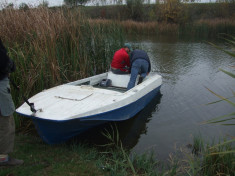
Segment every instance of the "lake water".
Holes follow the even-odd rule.
[[[235,63],[233,58],[203,41],[189,41],[179,40],[172,38],[162,38],[154,39],[154,37],[144,37],[137,40],[128,39],[134,45],[139,45],[148,53],[151,60],[153,70],[163,76],[163,83],[160,92],[147,107],[132,119],[117,124],[118,129],[124,146],[129,147],[133,153],[141,154],[147,151],[154,151],[154,155],[160,160],[166,160],[170,153],[174,153],[179,148],[193,143],[193,136],[201,136],[206,142],[217,141],[225,136],[235,136],[235,127],[231,126],[211,125],[212,124],[203,125],[202,122],[220,116],[234,112],[234,107],[226,102],[221,102],[209,105],[204,105],[220,99],[205,89],[208,88],[217,93],[225,97],[232,97],[235,86],[235,80],[218,69],[222,68],[232,72],[231,66]]]

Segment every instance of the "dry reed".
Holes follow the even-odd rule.
[[[89,22],[80,12],[71,12],[66,9],[61,9],[53,10],[45,8],[39,8],[37,9],[30,9],[25,11],[21,10],[7,9],[0,11],[0,22],[2,26],[0,29],[0,35],[4,42],[9,47],[9,54],[16,63],[17,69],[16,73],[12,75],[15,82],[21,85],[21,90],[25,92],[26,95],[31,95],[42,90],[62,83],[67,82],[92,75],[106,71],[109,67],[114,51],[123,44],[122,31],[115,23],[109,27],[105,24]],[[18,102],[17,94],[15,93],[14,99]]]
[[[227,19],[217,18],[212,20],[210,19],[202,19],[195,22],[195,24],[205,24],[213,27],[213,26],[215,27],[221,25],[228,25],[235,26],[235,20],[233,19]]]

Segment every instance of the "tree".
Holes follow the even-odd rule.
[[[96,6],[104,5],[108,4],[108,1],[106,0],[89,0],[89,2],[90,2]]]
[[[143,6],[144,0],[126,0],[127,7],[130,13],[132,19],[135,20],[141,20],[141,19],[143,12]]]
[[[13,3],[9,3],[6,7],[6,9],[13,9],[14,8],[14,4]]]
[[[123,4],[123,0],[113,0],[112,3],[115,4],[119,5]]]
[[[38,5],[38,7],[40,7],[44,8],[49,6],[49,2],[47,0],[43,0],[41,4]]]
[[[169,23],[176,23],[180,21],[180,16],[182,11],[182,7],[180,1],[181,0],[164,0],[164,2],[162,10],[162,16],[163,20]]]
[[[90,1],[88,0],[64,0],[64,3],[69,6],[74,7],[78,6],[79,5],[84,5],[88,2]]]
[[[20,11],[21,10],[25,10],[23,11],[29,10],[29,6],[25,3],[21,3],[19,6]]]

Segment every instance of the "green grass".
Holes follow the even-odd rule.
[[[221,175],[225,175],[234,176],[235,174],[234,169],[235,171],[235,153],[229,152],[227,151],[235,150],[235,146],[225,141],[219,142],[219,144],[215,145],[214,143],[210,144],[205,144],[205,142],[203,141],[201,136],[195,136],[193,141],[193,145],[192,150],[193,155],[189,156],[188,157],[185,161],[188,163],[188,168],[187,173],[190,175],[206,175],[211,176],[219,174]]]
[[[174,164],[169,167],[166,166],[155,158],[153,152],[149,152],[139,155],[134,153],[130,154],[130,151],[125,149],[119,137],[118,131],[111,126],[111,130],[104,130],[104,134],[106,138],[107,136],[109,141],[107,145],[92,145],[78,140],[78,138],[70,140],[66,143],[53,145],[49,145],[43,142],[41,138],[34,134],[29,135],[27,134],[19,134],[16,136],[14,152],[9,156],[24,160],[24,164],[16,167],[0,167],[0,176],[14,175],[21,176],[29,175],[35,176],[44,175],[53,176],[76,175],[88,175],[127,176],[131,175],[140,176],[151,176],[174,175],[177,171],[178,165]]]
[[[28,175],[33,176],[39,176],[44,175],[53,176],[78,175],[84,176],[91,175],[97,176],[101,175],[124,176],[132,175],[141,176],[141,175],[148,176],[159,176],[169,172],[167,171],[160,170],[160,163],[154,158],[152,154],[134,155],[130,158],[127,151],[114,149],[115,148],[106,148],[105,149],[90,146],[85,144],[81,144],[77,142],[73,142],[55,145],[50,145],[46,144],[37,136],[19,134],[16,136],[14,152],[11,155],[12,157],[24,160],[24,165],[13,167],[0,167],[0,175],[3,176],[11,175],[24,176]],[[133,164],[131,169],[129,162]],[[134,174],[132,169],[136,170]]]
[[[99,158],[102,158],[97,151],[93,148],[89,148],[84,145],[79,144],[75,145],[70,144],[70,145],[63,144],[59,145],[48,145],[42,142],[40,138],[34,136],[28,135],[17,135],[16,138],[14,154],[13,152],[12,156],[16,158],[23,159],[25,163],[21,166],[13,167],[0,167],[0,175],[3,176],[11,174],[19,176],[24,176],[28,175],[35,176],[48,175],[53,176],[76,175],[104,175],[105,173],[102,169],[98,167],[99,163],[101,162]]]

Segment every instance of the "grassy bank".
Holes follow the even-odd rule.
[[[16,138],[15,152],[11,155],[24,160],[24,165],[17,167],[0,167],[0,176],[14,175],[21,176],[29,175],[33,176],[46,175],[54,176],[75,175],[95,175],[93,176],[102,175],[113,175],[117,176],[132,175],[161,175],[159,170],[157,171],[159,163],[149,155],[137,156],[131,159],[124,153],[120,150],[111,149],[106,149],[105,152],[100,151],[96,148],[83,144],[79,144],[73,143],[67,144],[53,145],[53,146],[43,143],[40,138],[34,136],[26,135],[18,135]]]
[[[234,176],[235,162],[235,153],[230,153],[228,154],[222,153],[230,149],[234,150],[234,146],[228,145],[224,145],[216,147],[211,147],[211,145],[205,143],[200,137],[196,136],[190,150],[182,149],[182,148],[174,154],[169,154],[168,162],[162,163],[164,162],[159,161],[150,153],[139,155],[129,155],[129,152],[122,148],[121,143],[116,143],[116,139],[110,140],[109,147],[90,145],[84,143],[78,142],[75,140],[68,143],[53,145],[46,144],[37,136],[19,134],[16,136],[14,153],[11,153],[13,157],[19,158],[24,160],[24,164],[22,166],[14,167],[0,167],[0,175],[3,176],[15,175],[20,176],[30,175],[34,176],[45,175],[55,176],[74,175],[94,175],[125,176],[129,175],[142,176],[171,176],[175,175],[179,176],[198,175],[206,175],[210,176],[219,175],[227,175]],[[214,154],[219,152],[223,152],[220,154]]]
[[[23,176],[29,175],[34,176],[48,175],[52,176],[77,175],[104,175],[105,172],[99,167],[99,163],[101,165],[102,156],[98,156],[98,152],[94,149],[90,148],[88,151],[85,146],[79,145],[60,145],[52,146],[44,144],[40,139],[34,136],[28,136],[20,135],[16,137],[15,150],[13,156],[24,160],[24,165],[17,167],[0,167],[0,176],[6,176],[12,174],[12,175]]]

